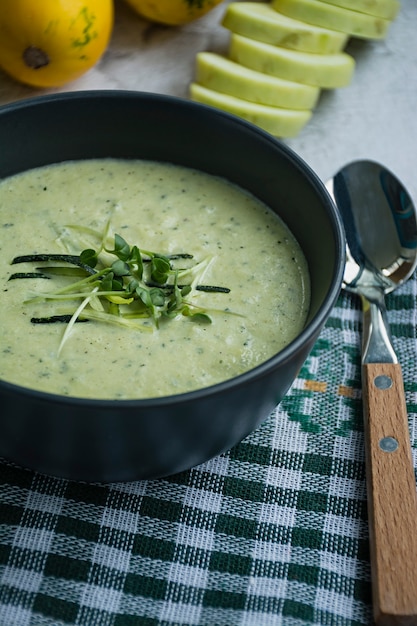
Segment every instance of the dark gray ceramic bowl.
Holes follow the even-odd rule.
[[[105,157],[142,158],[172,162],[222,176],[252,192],[280,215],[298,239],[308,260],[312,285],[312,301],[308,321],[302,333],[280,353],[249,372],[223,383],[190,393],[157,399],[122,401],[73,399],[34,391],[0,381],[0,456],[32,469],[57,476],[89,481],[121,481],[162,477],[190,468],[232,447],[259,425],[285,395],[316,340],[339,294],[344,264],[344,234],[338,214],[322,183],[310,168],[290,149],[259,129],[236,118],[207,107],[183,100],[154,94],[113,91],[95,91],[46,96],[0,107],[0,178],[35,167],[66,160]]]

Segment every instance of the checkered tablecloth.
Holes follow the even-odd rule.
[[[191,470],[163,480],[104,485],[89,485],[43,476],[5,462],[0,465],[0,567],[0,626],[281,626],[324,625],[335,626],[366,626],[372,623],[360,371],[361,312],[359,300],[342,294],[313,350],[284,401],[257,430],[229,452]],[[403,368],[413,454],[417,466],[417,390],[416,367],[417,282],[415,277],[387,299],[395,348]]]

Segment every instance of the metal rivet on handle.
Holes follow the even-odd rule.
[[[395,438],[391,437],[384,437],[379,441],[379,445],[381,449],[385,452],[393,452],[397,450],[398,446],[398,442]]]
[[[383,390],[387,389],[391,387],[393,383],[392,378],[386,375],[380,375],[375,377],[374,382],[375,386],[379,389]]]

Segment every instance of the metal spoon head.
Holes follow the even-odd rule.
[[[342,168],[335,176],[325,184],[340,213],[344,224],[347,244],[347,258],[343,282],[344,288],[361,294],[365,288],[377,288],[388,294],[410,277],[417,265],[417,216],[415,207],[409,194],[396,176],[383,166],[375,162],[366,160],[359,160],[350,163]]]

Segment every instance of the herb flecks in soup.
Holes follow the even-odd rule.
[[[181,393],[225,381],[265,361],[285,347],[303,329],[309,306],[309,280],[305,257],[290,231],[274,212],[250,194],[227,181],[196,170],[155,162],[106,159],[64,163],[28,171],[0,182],[1,235],[0,240],[2,292],[0,311],[0,378],[26,387],[64,395],[108,399],[147,398]],[[93,270],[89,278],[84,267],[52,258],[37,262],[38,254],[72,257]],[[17,265],[10,265],[17,255],[29,255]],[[9,280],[12,273],[29,278]],[[81,292],[73,293],[78,282]],[[100,278],[95,275],[107,267]]]

